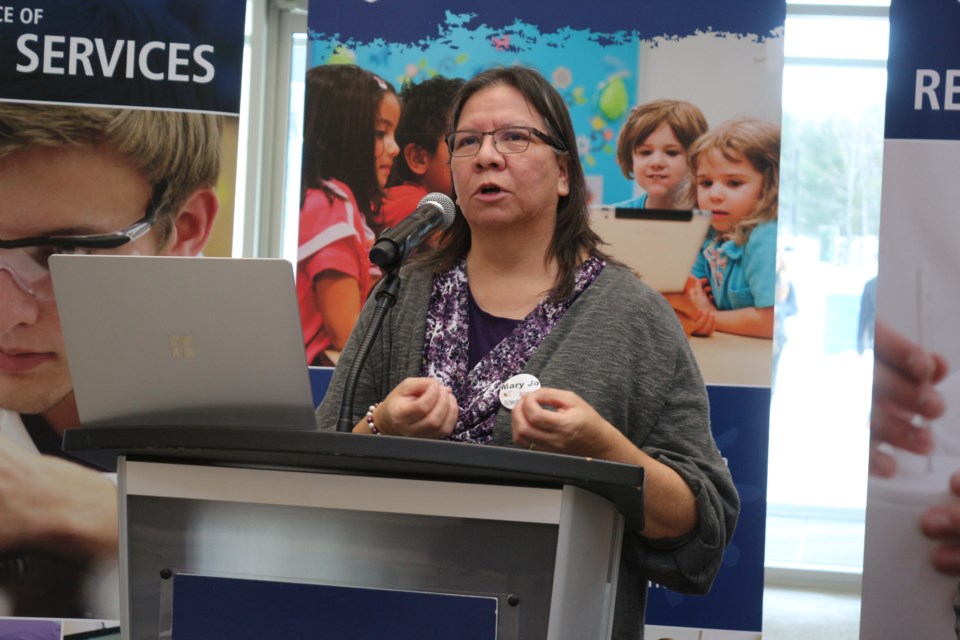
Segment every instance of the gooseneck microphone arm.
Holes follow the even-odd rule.
[[[344,386],[337,422],[337,432],[351,432],[355,424],[353,417],[353,407],[356,389],[363,367],[390,308],[396,303],[400,286],[399,270],[402,263],[419,244],[434,230],[444,230],[451,225],[455,216],[455,207],[451,198],[441,193],[429,193],[421,199],[416,210],[393,228],[385,230],[370,252],[371,262],[381,267],[386,275],[375,297],[376,303],[370,322],[358,347]]]
[[[377,336],[381,328],[387,312],[396,302],[400,286],[399,267],[396,269],[387,275],[382,286],[376,295],[376,306],[372,315],[371,321],[364,334],[353,361],[345,384],[337,421],[337,432],[351,432],[355,424],[352,410],[357,386],[362,369]]]

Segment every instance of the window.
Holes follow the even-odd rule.
[[[307,50],[307,42],[306,33],[294,33],[291,43],[291,64],[292,62],[288,138],[288,145],[286,159],[287,170],[284,185],[284,193],[282,209],[284,213],[283,232],[283,241],[281,247],[281,256],[296,265],[297,239],[301,174],[301,152],[303,141],[303,114]]]
[[[247,0],[247,27],[244,62],[244,91],[241,109],[241,142],[239,154],[237,185],[237,205],[233,255],[283,258],[295,263],[302,137],[303,80],[305,75],[306,25],[307,0]]]
[[[771,412],[771,437],[768,493],[767,566],[857,574],[862,570],[863,524],[866,493],[872,354],[868,331],[860,329],[860,311],[866,284],[876,275],[888,33],[887,2],[789,4],[785,36],[780,211],[780,246],[787,277],[796,290],[796,313],[784,320],[787,337],[778,366]]]

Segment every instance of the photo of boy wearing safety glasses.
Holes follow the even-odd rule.
[[[206,244],[220,204],[214,189],[220,169],[220,117],[193,113],[0,103],[0,284],[0,615],[117,619],[120,604],[116,576],[103,580],[116,565],[118,542],[116,486],[110,477],[69,459],[60,450],[64,430],[80,426],[48,264],[49,255],[60,253],[198,255]],[[98,576],[98,597],[91,597],[90,576]]]

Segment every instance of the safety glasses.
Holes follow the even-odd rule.
[[[152,199],[143,217],[126,228],[113,232],[100,234],[39,236],[12,240],[0,240],[0,271],[6,271],[23,291],[40,300],[53,300],[53,289],[49,268],[49,256],[57,254],[90,254],[131,253],[129,245],[149,232],[156,221],[158,207]]]

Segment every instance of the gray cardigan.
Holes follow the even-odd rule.
[[[687,340],[669,304],[624,267],[608,264],[545,338],[522,372],[535,375],[543,385],[576,392],[648,454],[675,469],[693,490],[699,514],[699,527],[693,535],[680,540],[649,540],[632,531],[625,533],[613,633],[614,640],[642,639],[648,580],[683,593],[706,593],[716,575],[739,513],[739,498],[730,475],[710,433],[708,401],[705,386]],[[396,306],[388,314],[367,361],[355,395],[355,420],[362,416],[368,406],[383,399],[402,379],[419,375],[433,272],[415,264],[402,270],[400,295]],[[345,379],[360,340],[371,317],[374,296],[370,298],[341,356],[328,392],[316,415],[320,429],[334,429]],[[493,445],[512,446],[510,411],[500,408],[495,421]]]

